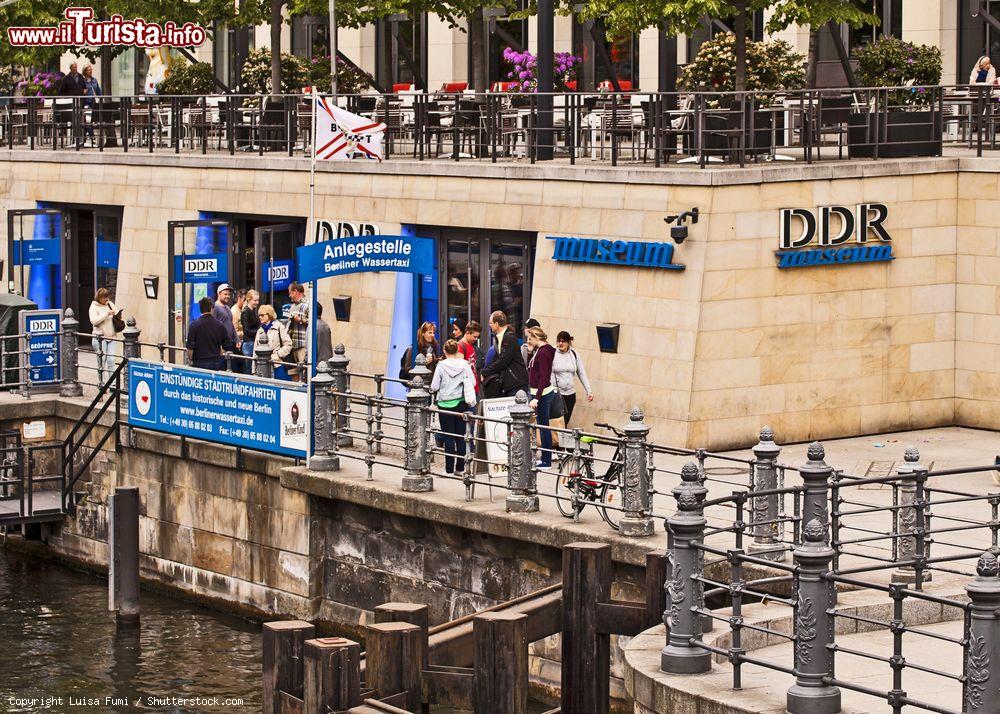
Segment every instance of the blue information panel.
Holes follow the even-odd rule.
[[[27,380],[33,385],[50,385],[58,383],[61,377],[60,360],[60,310],[37,310],[21,312],[21,332],[24,336]]]
[[[39,239],[35,240],[24,240],[14,241],[14,265],[59,265],[61,261],[61,241],[52,239]]]
[[[309,397],[304,387],[297,388],[286,382],[258,379],[243,375],[236,377],[223,373],[162,363],[133,360],[128,363],[129,387],[128,423],[136,427],[294,457],[306,458],[309,442]]]
[[[434,270],[434,240],[409,236],[378,235],[338,239],[297,248],[298,279],[303,282],[309,282],[328,277],[349,273],[386,271],[428,274]]]
[[[276,260],[278,261],[264,263],[263,289],[265,292],[286,290],[294,280],[294,260]]]
[[[183,282],[194,283],[224,282],[228,280],[228,262],[226,253],[216,253],[197,255],[174,256],[174,280],[179,283],[183,274]]]

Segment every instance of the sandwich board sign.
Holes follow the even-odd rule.
[[[31,389],[58,390],[61,382],[61,310],[27,310],[19,313],[21,341],[21,367],[22,381],[26,387]]]

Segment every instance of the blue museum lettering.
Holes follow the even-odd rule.
[[[549,237],[556,243],[553,255],[555,261],[600,263],[614,265],[682,270],[685,266],[673,263],[674,245],[667,243],[567,237]]]

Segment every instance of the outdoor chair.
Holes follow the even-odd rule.
[[[820,94],[816,105],[810,118],[811,141],[815,145],[818,159],[821,159],[821,147],[825,136],[835,135],[838,148],[838,158],[843,159],[843,151],[847,138],[849,117],[856,102],[855,96],[848,94],[836,94],[825,92]]]

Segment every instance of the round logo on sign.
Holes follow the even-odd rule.
[[[140,415],[144,416],[148,414],[151,408],[151,392],[149,384],[146,380],[140,380],[136,385],[134,397],[137,410]]]

